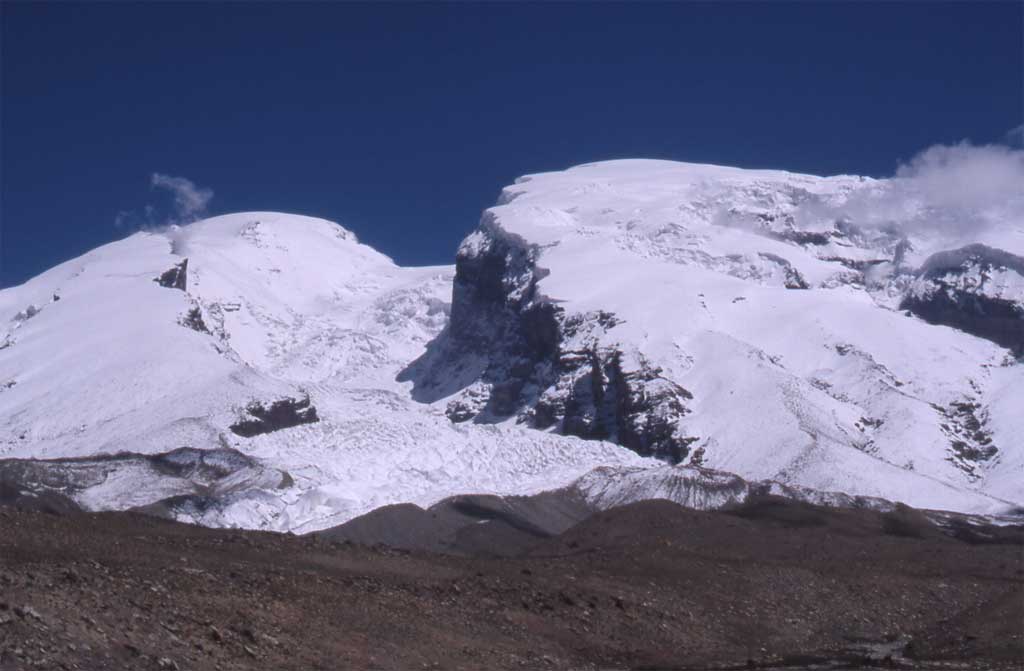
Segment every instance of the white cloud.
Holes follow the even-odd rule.
[[[1020,198],[1024,192],[1024,152],[1000,145],[977,146],[964,142],[953,146],[936,145],[925,150],[897,170],[895,180],[903,190],[922,199],[926,204],[968,212],[981,212],[993,207],[1000,207]]]
[[[1024,218],[1024,151],[1004,145],[974,145],[966,141],[952,145],[933,145],[898,167],[894,176],[854,191],[843,204],[824,206],[820,203],[811,204],[800,213],[805,221],[824,218],[845,219],[860,226],[873,227],[893,225],[912,230],[961,235],[1000,226],[1020,223]]]

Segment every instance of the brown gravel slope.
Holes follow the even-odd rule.
[[[693,512],[663,501],[651,501],[597,514],[562,535],[539,541],[527,554],[515,558],[453,557],[370,548],[278,534],[205,529],[129,514],[48,514],[0,508],[0,669],[386,669],[705,668],[716,665],[737,667],[843,659],[853,665],[865,660],[924,668],[1019,668],[1024,665],[1024,565],[1020,530],[1004,530],[983,544],[950,537],[909,511],[886,515],[863,511],[833,511],[766,498],[729,513]]]

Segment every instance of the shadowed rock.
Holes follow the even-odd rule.
[[[989,340],[1009,349],[1017,356],[1024,356],[1024,296],[1007,296],[997,291],[990,291],[992,274],[999,271],[1015,273],[1024,277],[1024,258],[979,244],[974,244],[962,248],[935,254],[926,261],[919,273],[917,286],[903,300],[900,307],[933,324],[945,325]]]
[[[157,278],[154,279],[161,287],[177,289],[182,291],[186,290],[188,258],[185,258],[178,264],[163,273]]]
[[[211,333],[202,316],[202,310],[197,306],[193,306],[179,322],[184,326],[198,332],[207,334]]]
[[[430,344],[426,353],[402,372],[398,379],[413,381],[413,398],[425,403],[452,396],[445,412],[452,422],[498,423],[512,416],[529,425],[587,439],[614,441],[641,454],[679,463],[689,455],[689,445],[698,439],[681,434],[678,420],[688,413],[687,402],[693,398],[690,392],[662,376],[662,370],[639,356],[630,358],[627,366],[621,348],[603,345],[601,338],[621,321],[606,310],[570,315],[557,302],[541,294],[536,285],[548,272],[537,265],[541,249],[503,230],[486,216],[478,231],[465,241],[457,255],[450,326]]]
[[[268,406],[260,402],[253,402],[247,406],[246,411],[250,417],[242,419],[230,426],[231,431],[242,437],[251,437],[303,424],[314,423],[319,421],[316,409],[307,396],[301,399],[286,398],[275,401]]]

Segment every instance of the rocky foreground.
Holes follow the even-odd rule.
[[[827,509],[765,497],[727,512],[697,512],[663,501],[649,501],[599,513],[561,535],[538,539],[508,558],[481,551],[458,557],[280,534],[200,528],[128,513],[60,514],[0,507],[0,669],[447,669],[542,668],[662,669],[774,667],[849,668],[865,665],[923,668],[1012,669],[1024,665],[1024,529],[938,528],[909,508],[890,513]]]

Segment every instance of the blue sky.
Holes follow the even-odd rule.
[[[281,210],[331,218],[403,264],[446,263],[502,187],[517,176],[601,159],[647,157],[826,173],[891,174],[898,165],[933,143],[998,142],[1024,118],[1023,3],[691,3],[657,4],[51,3],[3,2],[0,94],[0,287],[18,283],[61,261],[132,232],[148,205],[168,211],[168,194],[150,185],[153,173],[185,178],[214,193],[208,211]]]

